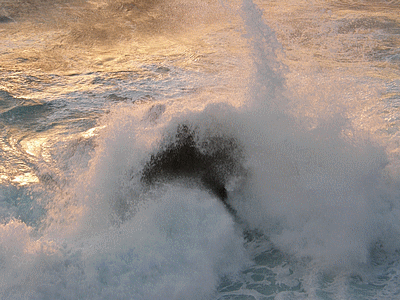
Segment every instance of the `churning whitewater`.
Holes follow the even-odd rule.
[[[400,295],[400,164],[398,103],[400,99],[400,7],[397,1],[327,0],[304,1],[230,0],[217,1],[201,0],[56,0],[12,1],[0,0],[0,298],[5,300],[34,299],[220,299],[397,299]]]

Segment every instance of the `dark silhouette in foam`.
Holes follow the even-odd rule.
[[[13,22],[13,19],[10,18],[6,16],[1,16],[0,14],[0,23],[8,23]]]
[[[190,179],[206,189],[220,199],[230,213],[236,212],[228,202],[228,193],[226,187],[228,180],[233,177],[243,175],[244,170],[240,163],[242,159],[242,152],[236,141],[232,138],[213,136],[201,140],[197,140],[196,131],[187,125],[179,125],[175,137],[170,141],[165,144],[157,154],[152,155],[142,171],[141,181],[149,186],[159,182],[177,179]]]

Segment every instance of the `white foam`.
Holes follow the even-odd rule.
[[[2,299],[24,299],[28,294],[30,299],[56,298],[69,299],[83,298],[88,299],[106,299],[118,295],[119,299],[204,299],[208,299],[215,291],[221,276],[233,275],[247,264],[248,260],[241,235],[237,230],[231,217],[217,200],[204,191],[168,186],[166,190],[158,191],[159,197],[143,204],[134,217],[119,227],[112,227],[75,240],[63,245],[57,245],[53,242],[44,238],[36,241],[30,236],[31,229],[24,224],[15,221],[1,227],[1,260],[8,273],[2,272]]]
[[[385,168],[387,161],[385,150],[361,134],[354,133],[351,138],[343,133],[348,127],[344,118],[337,116],[323,122],[313,130],[308,130],[285,113],[284,100],[280,93],[282,84],[279,68],[275,62],[276,54],[279,49],[273,34],[260,17],[261,13],[251,0],[245,0],[243,4],[243,17],[254,59],[254,70],[248,110],[240,114],[241,121],[239,139],[246,146],[248,167],[251,175],[241,197],[235,200],[240,215],[256,228],[262,228],[279,248],[300,258],[311,258],[322,267],[335,268],[351,268],[356,264],[368,263],[371,246],[378,242],[388,249],[393,247],[393,240],[387,236],[399,236],[398,221],[389,220],[394,208],[400,206],[397,199],[387,197],[390,192],[385,185]]]
[[[275,247],[299,260],[309,259],[311,272],[305,278],[304,286],[312,297],[320,269],[353,271],[360,265],[368,265],[373,245],[380,243],[385,251],[395,251],[399,246],[399,202],[385,184],[384,172],[387,161],[385,151],[361,135],[350,138],[342,134],[347,122],[339,116],[312,130],[305,129],[285,114],[281,90],[283,86],[282,71],[276,59],[276,42],[272,32],[262,21],[260,13],[250,0],[243,3],[243,15],[254,60],[254,71],[245,98],[236,102],[247,104],[237,108],[217,103],[205,104],[183,99],[161,103],[162,109],[151,110],[151,103],[113,107],[111,113],[100,122],[97,145],[88,169],[48,205],[46,225],[39,233],[21,222],[13,221],[0,226],[1,299],[8,299],[209,299],[213,297],[221,277],[236,274],[249,263],[241,230],[217,198],[185,181],[165,183],[148,191],[140,185],[138,175],[151,154],[155,154],[163,137],[174,135],[178,124],[189,123],[195,128],[200,139],[209,136],[225,136],[234,138],[243,149],[246,175],[229,187],[228,196],[239,217],[247,224],[263,232],[273,243]],[[302,297],[296,292],[282,292],[276,298]]]

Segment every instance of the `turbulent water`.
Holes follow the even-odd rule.
[[[400,299],[400,3],[396,0],[214,0],[0,0],[0,299],[6,299],[335,299]]]

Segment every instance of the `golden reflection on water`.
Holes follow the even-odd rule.
[[[104,126],[95,127],[90,129],[86,131],[81,134],[83,138],[88,139],[98,135],[100,130],[106,128],[106,125],[102,125]]]
[[[32,173],[25,173],[14,177],[11,181],[13,183],[22,186],[34,183],[38,183],[39,181],[38,177],[36,176]]]
[[[210,1],[194,1],[188,4],[180,0],[168,2],[160,1],[141,2],[137,1],[124,2],[119,6],[107,1],[78,2],[60,14],[52,12],[58,19],[56,24],[55,19],[23,20],[29,16],[23,14],[18,22],[0,25],[0,48],[1,70],[7,70],[0,83],[0,88],[34,99],[50,99],[55,95],[79,92],[91,92],[96,73],[113,73],[107,79],[119,72],[130,72],[144,77],[148,76],[143,67],[149,64],[174,66],[202,74],[221,74],[231,78],[229,82],[224,82],[217,87],[204,85],[194,99],[209,97],[224,97],[231,102],[240,99],[249,74],[243,68],[246,63],[246,40],[236,23],[238,18],[218,4]],[[290,112],[300,119],[308,119],[311,128],[317,126],[319,122],[345,111],[357,128],[369,128],[374,133],[388,126],[379,116],[384,110],[381,100],[400,97],[400,93],[394,90],[385,95],[384,82],[400,78],[398,60],[386,61],[370,55],[375,53],[396,52],[400,44],[400,35],[393,34],[383,45],[376,30],[400,30],[400,8],[396,6],[375,7],[371,4],[358,6],[359,1],[332,1],[332,5],[316,0],[312,5],[306,0],[256,1],[263,8],[266,22],[275,32],[284,49],[283,61],[290,69],[286,76],[287,91],[286,96],[291,99]],[[24,152],[34,157],[50,162],[51,158],[44,149],[52,138],[41,136],[20,141]],[[10,172],[0,172],[0,180],[9,180],[15,183],[36,182],[35,176],[21,168],[16,176],[10,178]],[[82,134],[83,139],[95,136],[98,129],[92,128]],[[37,76],[39,84],[35,86],[32,77],[28,80],[18,74]],[[363,80],[365,76],[377,79],[371,87],[371,81]],[[172,17],[177,20],[169,24]],[[168,15],[172,10],[175,15]],[[102,89],[109,88],[103,84]],[[11,151],[2,147],[3,151]]]
[[[19,186],[23,186],[34,183],[38,183],[39,179],[32,170],[31,163],[43,155],[42,147],[45,142],[46,138],[37,138],[39,139],[34,139],[18,141],[14,140],[10,145],[1,149],[7,153],[6,160],[0,170],[0,183],[5,184],[10,183]],[[26,154],[30,155],[27,158]]]
[[[23,147],[26,153],[35,157],[40,157],[38,156],[42,153],[42,149],[47,139],[44,137],[40,137],[40,138],[25,140],[22,141],[21,144]]]
[[[202,1],[187,2],[178,0],[173,2],[155,1],[148,5],[142,1],[130,1],[134,3],[143,3],[142,11],[136,12],[129,7],[113,5],[113,2],[105,2],[101,6],[93,8],[99,1],[77,3],[77,6],[70,6],[62,13],[52,6],[47,19],[36,11],[20,11],[13,18],[17,21],[0,25],[0,89],[8,92],[16,99],[39,99],[45,102],[49,102],[63,95],[92,93],[95,88],[101,89],[99,93],[106,93],[113,88],[111,84],[95,84],[96,79],[133,81],[133,85],[128,88],[134,89],[134,80],[156,77],[155,80],[169,79],[169,69],[175,67],[183,72],[196,72],[200,77],[206,74],[213,76],[220,73],[235,71],[238,77],[243,77],[243,72],[236,65],[241,60],[235,60],[235,55],[241,55],[245,46],[244,38],[240,38],[241,33],[234,30],[232,17],[218,2]],[[65,134],[65,128],[58,128],[37,133],[33,128],[25,132],[19,132],[19,125],[12,123],[18,132],[12,135],[15,140],[11,144],[8,140],[0,146],[10,159],[0,171],[0,181],[22,186],[40,182],[31,165],[43,164],[53,164],[51,152],[59,141],[65,148],[69,140],[76,138]],[[81,138],[89,139],[97,135],[103,127],[96,127],[80,133]],[[164,64],[168,66],[166,73],[149,71],[149,65],[161,66],[156,70],[161,70]],[[216,94],[209,91],[214,88],[205,83],[205,88],[198,90],[206,96]],[[4,8],[12,14],[12,9],[19,8],[12,6]],[[226,31],[233,31],[233,36],[227,35]],[[168,15],[167,11],[173,11],[174,15]],[[194,96],[194,101],[202,97]],[[126,74],[127,78],[118,78]],[[226,96],[228,102],[230,97]]]
[[[39,182],[39,178],[34,174],[32,172],[22,173],[18,175],[10,175],[10,170],[0,170],[0,184],[6,184],[10,183],[14,185],[23,186],[34,183],[38,183]],[[7,174],[6,172],[8,172],[8,176]]]
[[[5,24],[0,24],[0,40],[5,42],[0,45],[1,65],[10,70],[51,72],[58,74],[127,70],[132,67],[132,63],[162,61],[167,57],[186,56],[185,52],[201,46],[201,53],[211,46],[206,43],[198,44],[204,34],[217,31],[229,25],[232,19],[225,6],[217,1],[189,1],[184,0],[164,1],[104,1],[98,0],[87,2],[77,1],[68,5],[53,5],[45,1],[42,14],[35,11],[16,11],[17,21]],[[4,7],[10,15],[21,7]],[[210,28],[215,25],[220,28]]]
[[[63,129],[54,130],[51,132],[42,132],[41,135],[30,137],[24,137],[20,140],[15,140],[8,146],[4,145],[1,150],[8,152],[9,160],[0,167],[0,183],[22,186],[40,182],[39,177],[32,168],[32,164],[39,168],[42,166],[46,169],[54,165],[54,158],[51,152],[56,144],[62,144],[60,151],[74,151],[77,142],[82,142],[82,140],[90,140],[99,134],[102,129],[106,128],[106,125],[94,127],[80,133],[64,135],[62,133]]]

